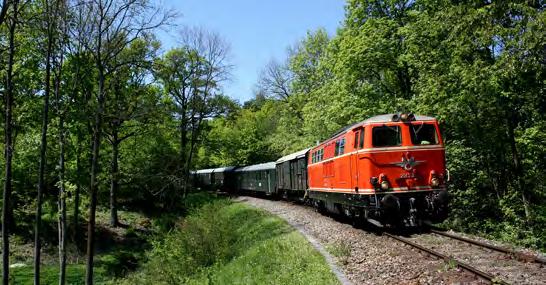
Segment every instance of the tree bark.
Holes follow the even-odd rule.
[[[112,149],[111,172],[111,176],[110,199],[110,215],[111,213],[110,222],[111,227],[115,227],[119,225],[117,210],[117,205],[116,196],[119,191],[119,169],[118,165],[119,153],[119,143],[117,126],[114,126],[112,133]]]
[[[59,263],[60,267],[59,276],[59,285],[65,285],[66,267],[66,225],[67,227],[66,218],[66,202],[65,179],[65,144],[64,123],[64,119],[61,114],[59,125],[59,134],[60,132],[59,141],[60,148],[59,167],[59,177],[60,183],[58,207],[59,207]]]
[[[45,12],[47,27],[47,39],[46,62],[45,78],[44,83],[45,91],[44,96],[42,120],[41,140],[39,169],[39,177],[36,202],[35,225],[35,232],[34,263],[34,285],[40,285],[40,270],[41,248],[41,241],[40,237],[42,209],[42,193],[44,192],[45,184],[45,174],[47,162],[47,157],[46,153],[47,147],[47,135],[49,119],[49,101],[51,90],[51,61],[53,49],[53,34],[49,1],[45,1],[46,5]]]
[[[80,157],[81,147],[80,148],[81,141],[79,135],[78,136],[77,146],[76,153],[76,186],[74,196],[74,202],[73,225],[73,240],[76,241],[78,240],[78,236],[79,230],[78,231],[79,223],[79,206],[80,202],[81,180],[81,155]]]
[[[86,274],[86,285],[93,285],[93,270],[94,248],[95,215],[96,211],[98,183],[97,178],[98,169],[100,144],[102,135],[102,117],[104,108],[105,94],[105,80],[104,67],[98,62],[98,75],[99,79],[98,94],[98,107],[95,114],[95,123],[93,135],[93,143],[92,158],[90,178],[90,197],[89,216],[87,236],[87,251]],[[101,59],[100,54],[96,58]],[[101,49],[100,44],[97,50]]]
[[[2,250],[3,272],[3,285],[9,285],[9,230],[10,226],[9,222],[10,206],[10,198],[12,190],[12,159],[13,155],[12,136],[12,121],[13,93],[13,71],[15,47],[15,31],[17,23],[18,7],[18,0],[13,0],[13,17],[9,26],[9,38],[8,63],[6,77],[5,110],[5,140],[4,144],[5,152],[5,164],[3,202],[2,215]]]
[[[2,3],[2,8],[0,10],[0,26],[3,23],[9,7],[9,0],[3,0]]]
[[[510,146],[512,157],[513,164],[516,178],[517,187],[520,192],[526,220],[528,223],[531,222],[532,216],[529,198],[529,196],[526,185],[523,175],[523,168],[521,164],[521,159],[517,147],[515,139],[515,115],[512,113],[507,120],[508,138]]]
[[[60,183],[58,199],[59,219],[58,227],[59,231],[59,285],[64,285],[66,277],[66,256],[67,221],[66,204],[65,173],[65,147],[66,141],[64,121],[65,119],[64,107],[62,103],[60,89],[63,60],[63,53],[61,49],[57,71],[55,78],[55,94],[59,119],[59,181]]]

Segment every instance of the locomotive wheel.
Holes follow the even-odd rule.
[[[400,206],[399,199],[393,195],[389,194],[381,198],[382,213],[383,219],[383,223],[396,227],[400,225],[401,221],[400,212]]]
[[[327,212],[323,201],[319,200],[313,200],[313,204],[315,211],[321,214],[325,214]]]

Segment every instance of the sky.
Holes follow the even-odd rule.
[[[229,0],[163,0],[165,7],[176,9],[181,16],[175,21],[178,26],[198,26],[219,34],[231,45],[230,62],[234,67],[232,71],[232,79],[224,84],[223,92],[227,95],[236,99],[241,103],[253,97],[253,90],[256,84],[260,72],[271,59],[285,60],[287,48],[293,45],[304,37],[308,31],[313,31],[319,28],[325,28],[330,35],[334,35],[344,16],[344,0]],[[176,27],[168,31],[160,32],[159,37],[165,50],[176,46]]]

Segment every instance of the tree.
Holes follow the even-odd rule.
[[[156,76],[163,85],[165,91],[172,99],[175,106],[175,114],[179,121],[180,139],[180,169],[183,193],[185,197],[187,189],[186,185],[188,178],[193,156],[196,149],[202,125],[204,119],[214,115],[217,111],[210,102],[219,94],[219,84],[228,78],[231,66],[226,62],[229,49],[227,44],[218,34],[209,32],[198,28],[187,28],[181,32],[181,47],[173,49],[166,53],[164,57],[156,62]]]
[[[0,9],[0,26],[2,25],[5,19],[5,17],[7,13],[9,6],[9,0],[3,0],[2,3],[2,5]]]
[[[44,33],[46,35],[45,64],[44,92],[43,101],[42,127],[40,153],[39,172],[39,177],[36,204],[35,238],[34,261],[34,284],[40,284],[40,266],[41,244],[40,234],[42,210],[42,193],[44,192],[45,184],[46,161],[47,137],[49,118],[49,101],[51,90],[51,82],[52,62],[54,59],[54,54],[58,48],[57,42],[59,37],[58,32],[60,28],[59,22],[61,1],[54,1],[46,0],[43,4],[43,17],[45,26]],[[62,266],[61,275],[64,276],[64,268]],[[55,80],[60,82],[60,79]]]
[[[12,129],[13,119],[13,105],[14,93],[13,95],[14,85],[13,78],[14,56],[16,51],[15,38],[15,32],[18,24],[19,0],[13,0],[12,5],[12,12],[11,17],[8,21],[8,40],[9,44],[8,53],[8,59],[6,79],[5,104],[5,127],[4,125],[5,137],[4,145],[5,157],[4,188],[3,195],[2,222],[2,251],[3,273],[3,285],[9,284],[9,228],[10,202],[10,198],[12,190],[12,177],[13,139]]]
[[[116,64],[112,64],[118,55],[131,43],[144,34],[166,23],[173,15],[169,12],[165,13],[159,9],[150,5],[146,0],[99,0],[90,2],[79,2],[79,9],[83,10],[84,17],[82,22],[77,23],[86,34],[77,39],[92,56],[94,61],[97,72],[95,104],[93,128],[92,151],[90,178],[90,201],[87,242],[86,284],[93,284],[93,268],[95,216],[97,201],[97,189],[98,185],[97,176],[99,165],[100,144],[102,137],[102,129],[104,112],[107,95],[106,83],[109,77],[119,68],[127,64],[126,62],[120,62]]]
[[[128,62],[125,66],[117,69],[113,74],[112,78],[109,82],[109,92],[114,95],[107,106],[106,113],[107,126],[105,130],[112,149],[110,176],[111,183],[110,188],[110,224],[114,227],[119,225],[117,210],[117,201],[116,196],[119,191],[120,170],[119,169],[119,151],[121,143],[125,140],[138,134],[137,130],[138,124],[145,124],[150,122],[154,117],[152,113],[157,111],[156,107],[158,102],[158,99],[155,92],[149,88],[151,84],[146,82],[150,74],[152,63],[152,59],[155,55],[158,45],[154,39],[143,39],[135,41],[128,47],[124,50],[114,62],[116,65],[119,61]]]
[[[265,67],[262,71],[259,80],[258,85],[260,89],[270,96],[277,99],[286,101],[292,94],[291,86],[292,80],[292,74],[290,69],[284,64],[282,64],[275,60],[271,60]]]

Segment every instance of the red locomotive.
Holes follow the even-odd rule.
[[[229,188],[242,191],[252,191],[242,186],[247,184],[268,185],[267,189],[262,187],[253,188],[252,192],[262,192],[266,194],[306,200],[312,202],[318,209],[346,215],[357,221],[366,220],[377,224],[418,226],[422,221],[429,220],[435,222],[443,221],[447,216],[448,197],[445,183],[450,177],[445,165],[445,151],[437,120],[431,117],[403,113],[376,116],[342,130],[329,139],[313,148],[300,151],[279,159],[266,168],[261,167],[225,168],[194,172],[196,181],[216,189]],[[213,179],[212,176],[225,177],[224,180]]]
[[[423,220],[439,221],[445,219],[447,212],[447,195],[445,183],[449,175],[445,166],[445,151],[436,118],[403,113],[376,116],[342,130],[329,139],[310,150],[308,161],[308,171],[309,183],[308,196],[315,200],[315,204],[332,212],[338,212],[354,217],[361,217],[386,224],[395,224],[401,222],[414,226]]]

